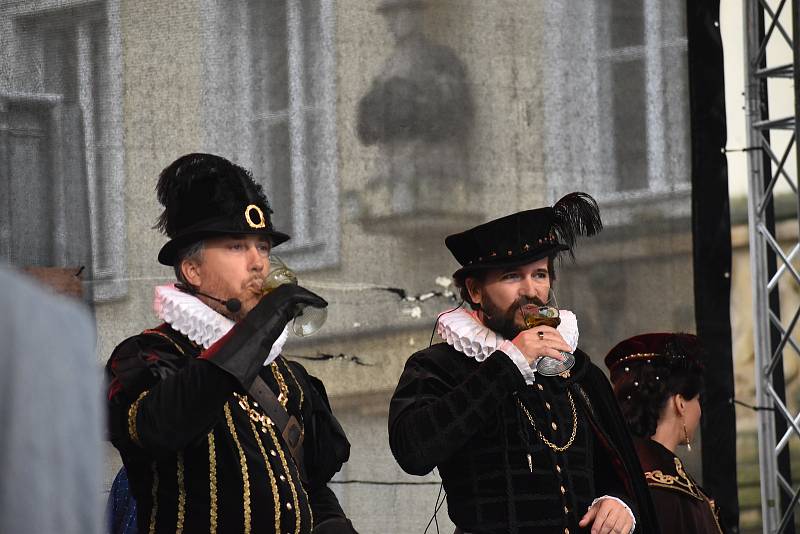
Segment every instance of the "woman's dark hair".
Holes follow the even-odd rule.
[[[616,397],[629,428],[634,436],[649,437],[654,434],[663,410],[669,398],[677,394],[688,400],[692,400],[703,392],[704,386],[702,358],[702,349],[696,342],[687,342],[688,336],[674,335],[666,342],[663,350],[649,358],[625,360],[614,366],[611,371],[611,379]]]

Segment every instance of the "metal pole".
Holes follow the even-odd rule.
[[[767,264],[763,240],[754,227],[760,218],[758,212],[763,190],[764,159],[761,151],[749,151],[748,156],[749,163],[748,190],[748,218],[750,222],[749,240],[753,294],[753,317],[756,403],[760,406],[771,406],[772,402],[765,389],[764,374],[769,358],[768,321],[768,297],[766,285],[762,282],[766,279]],[[748,121],[747,139],[749,147],[761,146],[761,134],[751,126],[762,119],[762,94],[766,89],[756,74],[759,64],[754,64],[752,56],[760,47],[763,28],[762,9],[757,0],[747,0],[744,4],[746,85],[745,89]],[[777,507],[777,470],[776,459],[772,452],[775,446],[775,434],[774,417],[769,412],[757,412],[759,461],[761,476],[761,501],[763,532],[767,534],[773,532],[779,521]]]

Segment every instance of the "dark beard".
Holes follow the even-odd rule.
[[[533,304],[539,306],[545,305],[537,296],[531,297],[520,296],[510,307],[504,310],[499,307],[488,295],[484,293],[481,305],[485,326],[502,335],[505,339],[512,340],[521,332],[528,328],[524,325],[516,322],[516,316],[521,306],[528,304]]]

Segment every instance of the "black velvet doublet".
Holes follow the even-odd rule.
[[[259,374],[276,393],[281,390],[271,367],[276,367],[289,390],[287,410],[303,424],[307,482],[302,482],[289,451],[275,428],[252,421],[248,409],[260,410],[231,375],[203,358],[200,348],[165,324],[156,329],[128,339],[118,346],[108,361],[110,438],[120,452],[128,473],[131,490],[137,502],[138,525],[141,532],[172,533],[218,532],[222,534],[246,532],[310,533],[314,523],[344,515],[335,497],[326,484],[349,456],[349,444],[330,410],[323,384],[308,374],[302,366],[279,357],[272,365],[261,368]]]
[[[401,467],[410,474],[423,475],[438,467],[446,492],[450,517],[463,531],[476,534],[503,533],[570,533],[588,532],[577,525],[594,498],[607,495],[623,499],[637,517],[637,533],[657,533],[644,478],[622,418],[604,374],[580,351],[576,353],[577,362],[569,378],[536,376],[536,384],[527,386],[515,364],[499,350],[480,363],[442,342],[410,357],[391,402],[389,428],[391,449]],[[542,437],[559,449],[570,443],[574,420],[578,426],[571,444],[565,451],[558,451],[544,443]]]

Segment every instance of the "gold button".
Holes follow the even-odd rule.
[[[565,494],[566,493],[566,489],[562,486],[560,486],[560,490],[562,494]]]
[[[565,528],[564,531],[565,534],[569,534],[569,529],[567,528]]]
[[[551,406],[549,402],[545,402],[545,407],[546,407],[548,411],[549,410],[551,409]]]
[[[561,469],[559,465],[556,465],[556,469],[559,474],[561,471]]]
[[[543,387],[541,384],[537,384],[538,389],[541,391],[543,391],[544,388]]]
[[[557,429],[557,426],[555,422],[552,422],[551,425],[552,429],[555,430]]]
[[[292,504],[290,503],[286,503],[286,507],[288,510],[292,510]]]
[[[564,513],[567,514],[569,513],[569,511],[567,507],[565,505],[564,509]]]

